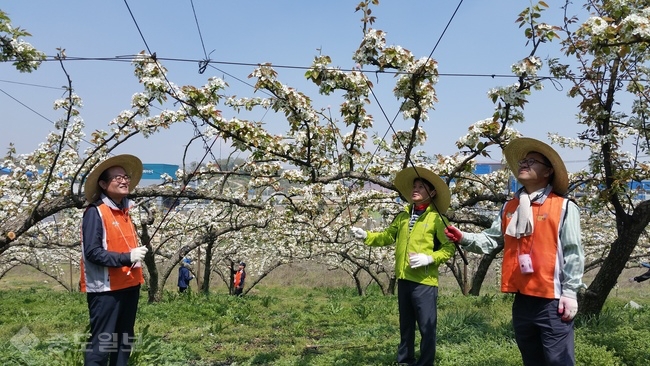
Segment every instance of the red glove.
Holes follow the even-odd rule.
[[[450,225],[446,227],[444,232],[448,239],[456,243],[460,242],[463,236],[463,234],[460,230],[453,226]]]

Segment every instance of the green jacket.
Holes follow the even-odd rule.
[[[391,225],[381,232],[369,232],[364,244],[371,246],[385,246],[395,243],[395,274],[397,279],[403,279],[431,286],[438,286],[439,266],[452,257],[455,251],[455,247],[448,239],[444,233],[445,226],[439,213],[430,206],[425,211],[418,219],[409,233],[409,226],[411,204],[395,217]],[[409,253],[422,253],[432,256],[434,262],[427,266],[412,269],[409,264]],[[434,235],[442,245],[434,252]]]

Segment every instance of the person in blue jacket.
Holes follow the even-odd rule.
[[[194,277],[190,272],[189,268],[191,264],[191,259],[186,258],[181,262],[181,266],[179,267],[178,280],[178,284],[179,292],[181,293],[185,292],[189,286],[190,282]]]
[[[436,346],[437,308],[439,266],[443,264],[453,256],[456,248],[444,233],[445,225],[442,216],[450,206],[450,191],[447,185],[438,175],[423,167],[410,167],[402,170],[396,174],[394,185],[408,203],[404,211],[400,212],[389,226],[380,232],[369,232],[357,227],[351,228],[355,238],[364,240],[367,246],[378,246],[395,245],[395,275],[397,279],[400,337],[400,342],[397,352],[397,363],[401,365],[418,366],[432,366],[435,360]],[[419,357],[416,361],[415,346],[416,323],[421,336]]]

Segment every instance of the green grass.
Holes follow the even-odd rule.
[[[136,327],[140,342],[132,358],[132,365],[388,365],[393,363],[399,338],[397,319],[397,302],[395,296],[382,296],[377,289],[371,288],[367,296],[359,297],[352,288],[261,287],[255,294],[239,298],[217,293],[206,296],[195,293],[181,295],[169,291],[162,302],[153,304],[141,302]],[[5,365],[75,365],[81,362],[82,354],[79,350],[87,330],[87,310],[84,294],[62,292],[39,286],[30,288],[0,290],[0,357]],[[437,365],[521,365],[513,335],[510,316],[512,296],[500,294],[466,297],[450,291],[442,291],[439,301]],[[579,365],[642,365],[650,356],[646,341],[650,338],[650,301],[645,301],[641,310],[626,309],[623,299],[610,300],[600,317],[577,320],[576,352]]]
[[[395,296],[382,296],[378,289],[371,286],[366,297],[357,296],[355,289],[342,278],[313,270],[295,274],[301,268],[293,267],[286,272],[270,276],[243,298],[228,296],[224,287],[215,287],[209,296],[193,292],[181,296],[169,285],[161,303],[146,304],[146,293],[142,292],[136,327],[139,342],[131,359],[130,365],[289,365],[293,366],[322,365],[393,365],[399,337],[397,303]],[[88,318],[85,294],[65,292],[58,286],[26,269],[21,269],[0,279],[0,359],[3,365],[80,365],[83,357],[81,350],[87,331]],[[512,329],[511,316],[512,295],[499,294],[495,279],[486,281],[482,297],[467,297],[460,295],[453,278],[442,276],[438,306],[437,365],[504,366],[521,364]],[[650,337],[650,290],[646,285],[623,282],[611,294],[601,315],[593,318],[579,317],[576,322],[576,357],[579,365],[611,366],[616,365],[645,365],[650,356],[650,348],[646,345]],[[644,307],[637,310],[624,307],[631,299]],[[299,284],[286,282],[300,278]],[[327,286],[325,278],[335,285]]]

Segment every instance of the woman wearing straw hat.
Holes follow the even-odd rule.
[[[131,348],[134,341],[134,326],[140,292],[140,286],[144,281],[140,262],[147,252],[147,247],[138,247],[138,240],[133,223],[129,215],[129,210],[134,203],[126,197],[137,185],[142,175],[142,163],[137,157],[130,155],[119,155],[103,161],[88,176],[84,184],[85,196],[89,204],[83,216],[82,229],[81,291],[86,292],[90,319],[90,339],[86,346],[85,365],[107,365],[110,361],[110,365],[126,365],[130,356]]]
[[[555,150],[543,142],[529,138],[516,138],[503,149],[509,167],[523,187],[504,206],[500,214],[490,228],[480,233],[465,233],[450,225],[445,232],[448,237],[470,251],[486,254],[503,244],[503,257],[501,287],[502,292],[515,294],[512,312],[515,337],[525,365],[575,365],[573,320],[578,310],[577,293],[583,287],[584,253],[581,245],[580,214],[577,205],[563,196],[568,192],[568,175],[564,163]]]
[[[381,232],[367,232],[361,228],[353,227],[352,232],[357,239],[364,239],[365,244],[371,246],[383,246],[395,244],[395,274],[397,279],[400,332],[400,343],[398,348],[397,363],[422,366],[434,364],[436,348],[437,305],[438,285],[438,267],[453,256],[455,249],[444,234],[445,225],[441,215],[447,211],[450,203],[450,192],[448,187],[440,177],[431,171],[422,167],[405,168],[396,174],[394,184],[401,196],[409,202],[404,211],[399,213],[388,228]],[[414,346],[416,323],[419,327],[421,337],[420,348],[420,357],[416,362]]]

